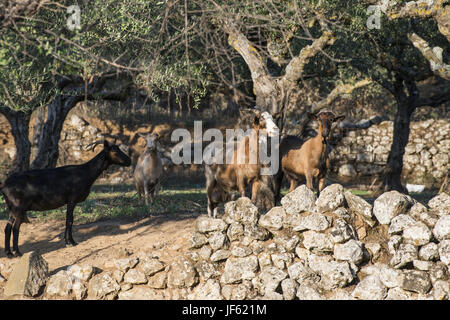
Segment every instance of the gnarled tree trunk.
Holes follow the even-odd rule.
[[[16,148],[16,154],[13,160],[13,164],[9,174],[17,172],[21,172],[25,171],[29,169],[31,146],[29,139],[29,126],[31,115],[31,113],[24,112],[20,111],[16,111],[9,108],[0,106],[0,111],[7,119],[10,124]]]

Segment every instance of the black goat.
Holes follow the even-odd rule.
[[[26,215],[26,211],[44,211],[58,208],[67,204],[66,226],[64,235],[66,246],[77,245],[72,236],[73,212],[76,204],[82,202],[88,197],[92,185],[102,172],[112,164],[124,166],[131,166],[131,159],[120,150],[118,146],[106,141],[93,143],[93,150],[99,144],[103,144],[104,149],[89,161],[81,165],[72,165],[50,169],[34,170],[13,174],[0,186],[0,190],[4,196],[9,210],[9,220],[5,228],[5,252],[8,258],[21,255],[18,247],[19,229],[22,222],[29,222]],[[13,234],[13,253],[10,249],[11,230]]]

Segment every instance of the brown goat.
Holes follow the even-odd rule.
[[[146,139],[146,148],[139,158],[134,172],[134,178],[140,202],[143,193],[144,195],[145,203],[148,207],[148,196],[150,196],[151,205],[153,204],[160,188],[161,177],[163,172],[163,168],[162,161],[157,152],[157,143],[159,138],[159,134],[148,134],[146,135],[138,134],[142,137]]]
[[[342,120],[345,116],[336,116],[332,111],[324,110],[316,114],[308,113],[309,117],[318,121],[318,131],[316,136],[305,141],[296,136],[287,136],[282,139],[280,143],[280,169],[277,176],[277,186],[276,194],[278,199],[280,194],[281,182],[285,174],[290,182],[289,192],[293,191],[299,184],[302,181],[306,180],[307,187],[314,191],[314,180],[318,181],[318,192],[322,191],[325,185],[325,177],[329,168],[328,149],[328,140],[331,133],[331,127],[334,122]]]
[[[258,112],[255,116],[252,124],[253,128],[250,135],[246,136],[242,140],[237,143],[231,141],[233,153],[232,163],[226,164],[213,163],[209,165],[205,164],[206,189],[208,200],[208,215],[215,217],[217,212],[217,205],[231,199],[229,195],[235,190],[239,191],[241,197],[245,197],[247,186],[252,185],[251,197],[253,202],[257,202],[256,198],[259,191],[264,189],[264,181],[261,177],[260,171],[261,167],[258,155],[256,158],[256,163],[250,163],[251,154],[250,156],[251,145],[256,145],[256,154],[259,155],[259,134],[261,130],[266,130],[266,122],[269,119],[266,114],[262,115]],[[273,205],[274,200],[269,200],[264,203],[265,206]],[[214,156],[218,160],[221,156],[224,160],[224,153],[220,153]],[[242,162],[238,162],[238,155],[244,155]],[[274,124],[271,118],[271,124]]]

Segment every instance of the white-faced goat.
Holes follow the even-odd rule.
[[[148,196],[150,195],[151,204],[153,204],[155,199],[159,191],[163,168],[162,161],[158,154],[157,147],[157,143],[159,138],[159,134],[150,134],[144,135],[140,134],[138,135],[146,139],[146,147],[144,151],[138,159],[134,173],[134,178],[140,202],[143,193],[144,195],[146,205],[148,206]]]
[[[0,190],[4,197],[9,210],[9,220],[5,228],[5,253],[8,258],[21,255],[18,245],[20,223],[29,222],[26,215],[27,211],[43,211],[55,209],[67,204],[66,225],[64,237],[66,246],[77,245],[72,236],[73,212],[76,204],[82,202],[88,197],[91,187],[100,174],[113,164],[124,166],[131,166],[131,159],[120,150],[118,146],[106,141],[92,143],[93,150],[99,144],[103,144],[103,150],[88,162],[80,165],[72,165],[49,169],[34,170],[13,174],[0,186]],[[10,244],[11,230],[13,234],[13,251],[10,250]]]

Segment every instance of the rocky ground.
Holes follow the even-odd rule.
[[[3,278],[1,298],[13,299],[27,297],[37,299],[318,299],[399,300],[426,299],[441,300],[449,298],[450,232],[450,196],[442,193],[431,199],[426,207],[410,197],[394,191],[382,194],[372,205],[346,190],[341,185],[335,184],[324,189],[318,198],[305,186],[301,186],[283,198],[279,206],[262,215],[247,197],[226,203],[224,215],[215,220],[204,215],[173,221],[157,221],[148,218],[131,225],[108,221],[103,225],[79,227],[77,232],[82,241],[76,248],[62,248],[62,241],[55,236],[62,231],[62,226],[49,225],[47,243],[50,247],[40,254],[31,252],[20,259],[10,260],[0,259],[0,272]],[[23,232],[25,239],[24,252],[36,251],[38,244],[30,228]],[[105,229],[98,232],[89,228]],[[28,280],[20,282],[20,276]]]

